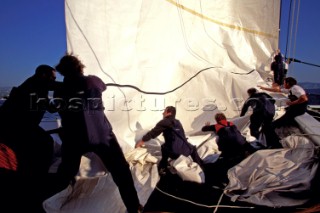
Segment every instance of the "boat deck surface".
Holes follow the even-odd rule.
[[[192,212],[202,213],[223,212],[242,212],[247,213],[260,212],[278,212],[284,213],[301,212],[319,203],[319,192],[315,192],[311,196],[315,199],[312,199],[306,204],[302,206],[289,207],[273,208],[263,206],[259,206],[248,203],[231,201],[229,197],[223,194],[223,189],[204,184],[199,184],[194,182],[184,181],[176,174],[167,173],[165,176],[162,176],[155,189],[149,198],[145,206],[144,211],[145,213],[158,212],[185,212],[183,213]]]

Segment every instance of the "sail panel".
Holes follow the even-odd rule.
[[[104,95],[105,112],[113,125],[115,131],[122,145],[126,151],[132,149],[135,143],[134,138],[137,128],[149,129],[161,118],[163,109],[168,105],[173,105],[177,107],[177,117],[181,120],[187,131],[197,130],[203,123],[208,114],[212,120],[216,111],[223,111],[230,119],[239,115],[239,108],[247,97],[246,90],[264,82],[270,75],[270,66],[272,55],[277,48],[280,10],[280,2],[276,0],[225,0],[205,1],[171,0],[126,1],[122,0],[65,0],[65,7],[68,51],[72,52],[80,58],[86,66],[85,74],[93,74],[99,76],[107,84],[131,85],[133,87],[121,87],[109,86],[107,91]],[[133,86],[148,93],[139,92]]]

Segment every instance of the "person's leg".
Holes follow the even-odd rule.
[[[45,130],[40,127],[38,127],[34,132],[34,142],[30,143],[30,145],[34,145],[34,147],[30,147],[30,151],[29,154],[33,156],[31,156],[31,160],[33,171],[36,176],[39,175],[47,175],[53,159],[54,145],[54,141],[50,134],[48,134]]]
[[[264,122],[263,124],[262,131],[265,135],[267,144],[267,147],[272,148],[282,148],[282,146],[280,142],[280,137],[276,134],[275,130],[272,125],[272,121],[273,117],[267,117]]]
[[[205,176],[205,184],[207,184],[211,186],[217,186],[223,188],[226,186],[224,185],[228,183],[228,181],[227,172],[229,168],[229,166],[224,157],[220,157],[213,163],[207,163],[203,165],[203,169]]]
[[[61,162],[58,168],[57,175],[58,181],[57,185],[56,190],[60,191],[67,187],[78,173],[81,161],[82,154],[84,154],[82,150],[82,148],[73,146],[74,145],[69,145],[63,144],[67,142],[63,141],[61,149]]]
[[[292,122],[293,120],[294,119],[289,111],[289,110],[285,112],[281,117],[277,119],[272,122],[272,126],[275,130],[275,128],[279,128],[285,126],[286,126]]]
[[[262,124],[263,120],[263,119],[262,115],[254,114],[253,113],[250,117],[250,123],[249,127],[251,136],[256,137],[254,138],[259,139],[259,134],[260,134],[259,130]]]
[[[191,156],[194,162],[197,163],[201,168],[203,165],[203,161],[199,155],[197,151],[197,148],[194,146],[192,146],[192,149]]]
[[[170,155],[168,150],[163,144],[161,147],[161,152],[162,156],[158,166],[158,171],[162,170],[163,168],[165,171],[168,165],[168,163],[169,155]]]
[[[301,106],[293,107],[291,106],[287,108],[285,113],[281,117],[276,120],[272,122],[272,126],[275,128],[277,128],[290,125],[294,123],[295,120],[294,120],[296,116],[302,115],[305,111],[304,107],[299,107]]]
[[[101,159],[108,170],[111,174],[114,181],[118,187],[120,194],[125,205],[129,213],[137,213],[141,207],[137,193],[129,166],[125,158],[121,148],[115,136],[113,135],[111,140],[109,141],[110,145],[103,145],[105,144],[98,145],[94,151]]]

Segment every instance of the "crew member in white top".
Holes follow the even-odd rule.
[[[298,85],[297,84],[297,80],[292,77],[288,77],[284,79],[284,88],[277,87],[269,88],[264,87],[260,86],[259,87],[263,90],[274,92],[280,92],[288,94],[288,99],[289,99],[286,103],[288,107],[285,108],[286,110],[285,114],[278,119],[274,121],[273,122],[273,127],[276,128],[289,125],[295,122],[294,118],[305,113],[307,108],[308,102],[308,98],[306,93],[304,89]]]

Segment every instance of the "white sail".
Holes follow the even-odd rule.
[[[204,122],[196,123],[203,113],[208,113],[213,115],[212,110],[217,109],[226,113],[229,118],[239,115],[239,102],[247,97],[246,90],[250,87],[254,87],[265,80],[269,74],[272,55],[277,48],[280,10],[280,0],[219,0],[209,1],[171,0],[126,1],[122,0],[65,0],[68,51],[78,55],[86,66],[85,74],[93,74],[102,78],[106,84],[113,83],[131,85],[148,92],[165,92],[173,90],[189,80],[191,80],[173,92],[163,95],[148,95],[131,88],[108,87],[104,95],[105,112],[110,120],[119,139],[123,145],[128,144],[133,148],[134,142],[132,138],[138,122],[146,129],[154,125],[161,117],[161,112],[166,105],[175,105],[177,109],[177,116],[182,122],[187,132],[200,127]],[[197,75],[200,70],[207,69]]]

